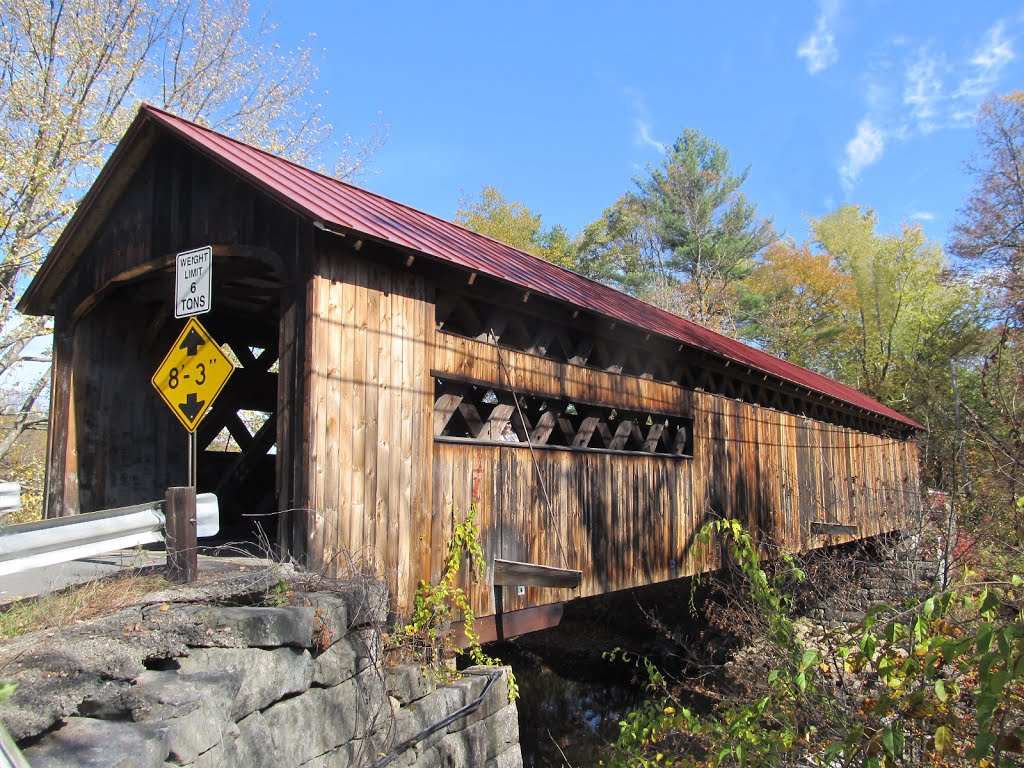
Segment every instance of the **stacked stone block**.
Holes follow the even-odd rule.
[[[243,606],[177,601],[171,596],[71,629],[22,637],[0,648],[4,680],[19,683],[14,697],[0,708],[0,720],[19,744],[32,767],[149,768],[337,768],[374,765],[508,768],[521,765],[516,707],[508,701],[506,670],[473,669],[450,685],[435,689],[425,671],[413,666],[384,670],[379,633],[386,617],[386,595],[376,582],[361,582],[342,589],[301,594],[287,607]],[[477,700],[492,674],[500,676],[475,708],[402,750],[398,746]]]

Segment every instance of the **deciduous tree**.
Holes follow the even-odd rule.
[[[1024,92],[1016,91],[1006,96],[990,98],[983,106],[979,116],[979,140],[982,153],[967,167],[977,178],[975,187],[962,210],[960,219],[954,227],[954,236],[950,247],[953,254],[971,262],[982,264],[986,269],[984,276],[999,292],[1007,322],[1019,326],[1024,322]]]
[[[464,195],[459,200],[460,206],[454,217],[455,222],[467,228],[521,250],[570,269],[575,266],[575,244],[565,229],[559,225],[544,230],[541,216],[519,201],[509,201],[495,186],[485,185],[478,196]]]
[[[970,348],[978,340],[979,324],[978,295],[968,283],[953,276],[939,246],[927,241],[919,226],[904,226],[899,235],[878,234],[875,213],[852,206],[845,206],[811,223],[818,245],[834,258],[840,270],[849,276],[855,298],[850,318],[852,343],[838,372],[841,378],[881,401],[906,408],[935,388],[936,381],[946,381],[949,362]]]
[[[1024,510],[1014,503],[1024,492],[1024,92],[1016,91],[1005,96],[991,98],[982,106],[978,122],[979,154],[967,167],[976,177],[975,187],[967,200],[955,228],[950,250],[975,269],[979,281],[989,287],[993,310],[990,333],[978,372],[978,388],[972,401],[967,404],[969,445],[978,505],[988,517],[987,531],[998,529],[1004,540],[1020,540]]]
[[[746,285],[751,304],[749,322],[744,328],[744,335],[770,353],[802,366],[830,375],[838,375],[854,336],[849,319],[854,310],[856,297],[850,275],[842,271],[829,253],[816,253],[807,245],[799,246],[791,240],[780,240],[768,247],[751,273]]]
[[[581,235],[578,260],[579,272],[634,295],[645,295],[658,288],[666,289],[675,282],[672,278],[663,259],[661,243],[644,199],[635,193],[626,193],[615,204],[604,211],[601,217],[586,227]]]

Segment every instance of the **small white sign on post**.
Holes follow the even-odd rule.
[[[175,318],[183,318],[205,313],[212,309],[212,246],[200,248],[180,253],[176,257],[175,306]]]

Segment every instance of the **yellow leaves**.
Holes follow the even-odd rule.
[[[936,731],[934,737],[935,749],[937,753],[942,754],[954,748],[954,740],[952,731],[948,726],[942,725]],[[988,761],[982,761],[983,764]]]

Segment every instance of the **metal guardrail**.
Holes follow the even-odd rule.
[[[17,511],[21,508],[21,488],[20,483],[14,482],[0,482],[0,521],[5,514]]]
[[[164,500],[132,506],[28,523],[0,527],[0,575],[4,575],[164,540],[166,520],[163,510]],[[207,493],[196,496],[197,538],[215,535],[219,530],[219,506],[216,494]]]

